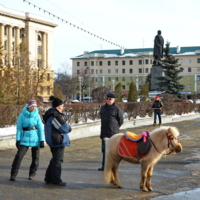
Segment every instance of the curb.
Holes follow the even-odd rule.
[[[100,121],[96,121],[98,122],[91,122],[83,124],[76,125],[72,126],[72,132],[69,134],[70,140],[74,140],[87,137],[98,136],[100,135],[100,125],[101,127]],[[130,128],[140,126],[149,125],[153,124],[153,117],[148,117],[150,118],[146,118],[130,120],[125,121],[120,129],[121,130],[128,128]],[[168,123],[181,121],[188,120],[196,118],[200,118],[200,114],[198,113],[199,114],[195,114],[184,116],[178,116],[175,118],[172,117],[174,116],[162,116],[162,123]],[[1,135],[0,138],[0,147],[11,147],[15,146],[15,142],[16,142],[15,138],[16,138],[15,134],[10,134],[12,135]]]

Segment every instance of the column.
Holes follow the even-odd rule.
[[[1,46],[4,46],[4,24],[0,24],[0,42]]]
[[[42,54],[43,68],[47,68],[46,65],[46,33],[43,33],[42,44]]]
[[[11,63],[12,59],[12,26],[8,26],[8,38],[7,36],[8,48],[7,52],[8,58],[8,63]]]

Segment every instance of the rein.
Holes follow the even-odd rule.
[[[172,153],[173,152],[175,151],[173,150],[172,149],[169,153],[165,154],[162,154],[156,147],[152,140],[151,140],[149,137],[150,141],[158,153],[159,153],[163,155],[168,155]],[[166,136],[168,140],[168,149],[171,143],[171,146],[175,148],[171,141],[170,137],[172,136],[167,134],[169,133],[166,132]],[[179,143],[181,142],[176,138],[174,136],[174,140],[175,138],[178,142]]]

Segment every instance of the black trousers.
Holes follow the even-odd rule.
[[[101,147],[102,155],[102,168],[104,168],[105,160],[105,141],[106,140],[102,139]]]
[[[63,162],[64,152],[64,148],[66,147],[50,147],[50,148],[52,155],[52,159],[51,159],[47,169],[46,172],[44,181],[55,184],[60,184],[58,183],[62,182],[61,177],[61,172],[62,170],[61,165]]]
[[[21,163],[24,157],[24,156],[28,150],[29,148],[30,147],[20,145],[20,148],[19,148],[12,164],[11,172],[11,176],[17,176]],[[39,156],[40,148],[38,147],[33,147],[31,148],[32,158],[32,162],[30,166],[29,175],[30,176],[35,176],[37,170],[39,165]]]

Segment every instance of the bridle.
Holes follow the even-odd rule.
[[[166,132],[166,136],[168,140],[168,150],[170,146],[171,145],[174,149],[172,149],[169,153],[165,154],[162,154],[156,147],[152,140],[151,140],[149,137],[150,141],[156,150],[158,152],[163,155],[168,155],[175,151],[175,147],[174,146],[172,142],[173,138],[174,139],[178,141],[179,144],[180,142],[177,138],[173,136],[173,137],[172,139],[172,135],[171,135]]]

